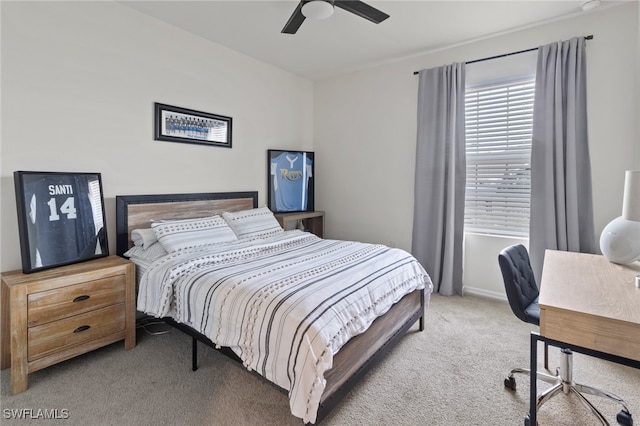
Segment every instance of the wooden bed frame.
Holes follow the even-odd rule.
[[[400,300],[384,315],[375,320],[366,332],[351,339],[334,357],[334,366],[324,374],[327,384],[319,405],[316,423],[320,422],[347,393],[353,388],[360,378],[383,358],[415,323],[419,320],[419,330],[424,331],[425,290],[416,290]],[[131,230],[149,227],[152,221],[164,219],[179,219],[209,216],[227,211],[234,211],[257,208],[258,191],[245,192],[138,195],[116,196],[117,255],[121,255],[131,247]],[[200,341],[214,348],[216,347],[208,338],[195,330],[170,318],[163,318],[166,322],[188,334],[193,338],[192,356],[192,370],[197,369],[197,342]],[[228,347],[219,350],[237,360],[239,359]]]

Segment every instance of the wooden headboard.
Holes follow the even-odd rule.
[[[135,229],[149,228],[152,221],[159,220],[181,219],[203,217],[219,214],[226,211],[235,211],[256,208],[258,201],[258,191],[249,191],[247,192],[205,193],[171,194],[133,195],[116,196],[116,209],[117,255],[122,256],[131,246],[131,231]]]

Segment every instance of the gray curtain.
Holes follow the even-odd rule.
[[[414,206],[412,253],[421,263],[429,274],[434,284],[434,290],[443,295],[462,294],[462,249],[464,222],[465,181],[466,175],[464,106],[465,84],[465,63],[458,63],[419,72],[419,81]]]
[[[577,37],[570,40],[539,47],[535,92],[531,165],[530,256],[536,279],[540,282],[545,249],[594,253],[595,249],[591,175],[587,130],[587,118],[585,38]]]

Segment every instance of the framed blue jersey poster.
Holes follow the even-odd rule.
[[[106,256],[109,252],[107,238],[101,177],[100,173],[76,173],[15,171],[14,177],[23,273],[30,273],[40,270]]]
[[[310,211],[314,211],[314,153],[306,151],[280,150],[268,150],[267,154],[268,160],[267,168],[268,172],[268,206],[274,213]]]

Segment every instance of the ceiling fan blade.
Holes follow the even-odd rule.
[[[299,28],[306,18],[302,13],[302,8],[303,2],[301,1],[296,8],[280,33],[295,34]]]
[[[335,0],[334,5],[357,15],[368,20],[377,24],[383,21],[389,17],[389,15],[367,4],[362,1],[356,0]]]

